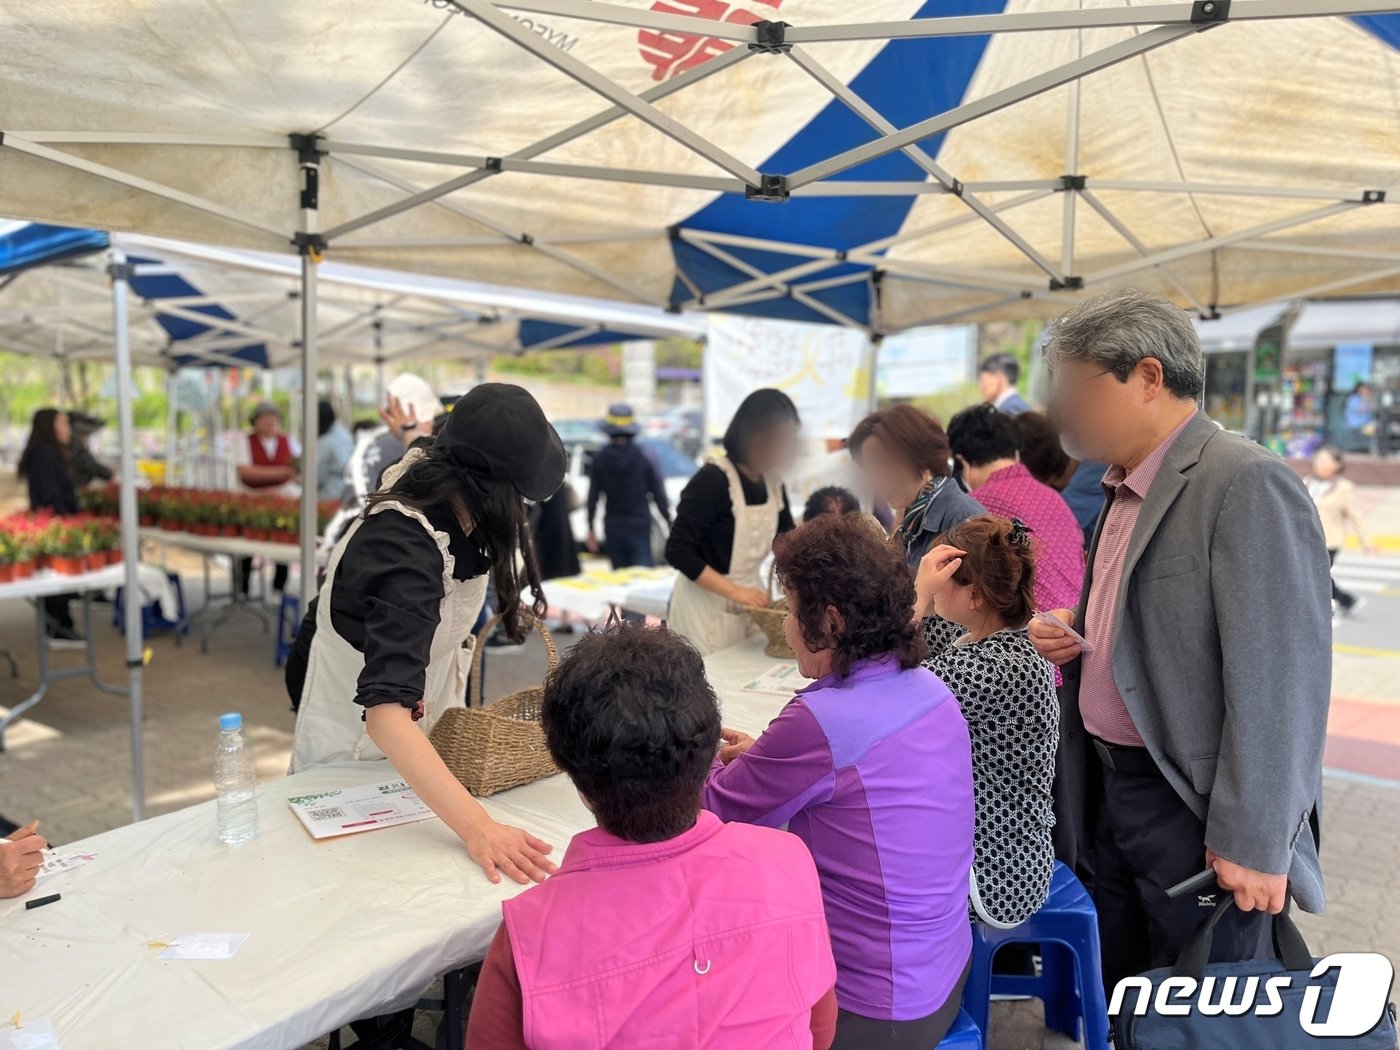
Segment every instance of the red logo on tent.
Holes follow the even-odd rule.
[[[642,29],[637,36],[642,59],[654,66],[653,79],[661,81],[671,78],[728,51],[734,46],[732,42],[700,35]],[[658,0],[650,6],[652,11],[690,16],[745,25],[770,18],[770,13],[758,13],[725,0]],[[782,0],[753,0],[757,3],[775,10],[780,7]]]

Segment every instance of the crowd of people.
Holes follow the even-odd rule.
[[[566,473],[565,448],[533,397],[511,384],[480,384],[443,417],[387,424],[401,448],[336,546],[312,617],[292,767],[386,756],[494,882],[539,883],[508,902],[477,987],[466,1037],[470,1047],[606,1045],[932,1047],[949,1031],[968,975],[974,923],[1013,928],[1043,906],[1058,857],[1088,885],[1100,916],[1104,983],[1173,962],[1217,898],[1237,905],[1216,927],[1213,958],[1234,961],[1271,953],[1268,917],[1291,899],[1310,912],[1324,905],[1316,820],[1330,678],[1330,605],[1329,562],[1356,522],[1339,452],[1318,457],[1311,491],[1281,458],[1219,427],[1200,410],[1205,360],[1188,317],[1164,298],[1126,290],[1089,299],[1056,322],[1044,351],[1052,376],[1053,421],[1019,398],[1015,359],[994,356],[981,369],[984,403],[941,423],[907,403],[870,414],[846,443],[867,495],[892,511],[887,528],[843,488],[813,492],[799,525],[782,480],[798,451],[800,409],[779,390],[756,390],[737,408],[718,453],[693,476],[675,508],[665,555],[679,576],[664,626],[622,622],[582,638],[547,680],[541,721],[550,751],[597,819],[561,856],[527,830],[497,823],[448,771],[424,732],[464,694],[472,631],[492,586],[507,635],[517,640],[546,607],[527,509],[558,495]],[[806,685],[756,739],[724,726],[701,660],[755,631],[748,608],[769,606],[775,587],[787,605],[786,636]],[[619,565],[649,563],[649,506],[673,516],[653,467],[632,443],[636,421],[623,404],[611,409],[587,504],[591,542]],[[67,512],[67,421],[39,417],[22,466],[35,503]],[[284,449],[259,430],[250,440],[249,478],[271,478]],[[1165,888],[1210,867],[1219,892],[1169,899]]]

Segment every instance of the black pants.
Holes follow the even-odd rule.
[[[959,1013],[964,988],[971,966],[970,959],[958,982],[941,1007],[933,1013],[923,1018],[904,1021],[878,1020],[838,1009],[835,1037],[830,1050],[885,1050],[889,1048],[908,1048],[912,1050],[928,1050],[937,1046],[951,1028]]]
[[[1332,600],[1338,603],[1338,607],[1344,611],[1353,607],[1357,600],[1354,595],[1339,588],[1334,577],[1330,578]],[[1328,549],[1329,565],[1334,565],[1340,549]]]
[[[245,557],[239,560],[238,594],[246,596],[249,592],[253,563],[253,559]],[[274,589],[279,592],[284,590],[288,579],[289,571],[289,566],[285,564],[277,564],[274,573]]]
[[[620,530],[607,532],[604,544],[604,550],[615,570],[637,566],[651,567],[654,563],[649,530],[629,532]],[[624,618],[630,622],[638,624],[645,624],[645,615],[624,611]]]
[[[70,608],[70,601],[78,595],[71,593],[47,596],[43,599],[47,617],[56,625],[64,628],[73,629],[75,624]]]
[[[1224,893],[1189,894],[1175,900],[1167,899],[1165,889],[1205,869],[1204,825],[1168,783],[1145,748],[1126,748],[1094,743],[1103,772],[1093,835],[1094,870],[1093,897],[1098,913],[1105,989],[1110,996],[1118,980],[1157,967],[1171,965]],[[1271,921],[1267,913],[1231,911],[1217,926],[1211,961],[1240,961],[1272,955]]]

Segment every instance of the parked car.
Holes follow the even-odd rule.
[[[565,447],[569,448],[579,445],[599,446],[607,440],[596,419],[566,419],[551,421]]]
[[[696,460],[670,443],[647,437],[638,437],[637,443],[659,467],[670,506],[673,513],[686,484],[699,468]],[[587,502],[593,455],[606,439],[600,434],[599,440],[580,442],[570,446],[569,470],[566,480],[576,494],[579,506],[571,513],[571,525],[575,539],[582,546],[588,533]],[[669,530],[664,520],[653,504],[653,552],[657,565],[664,564],[664,545]],[[598,536],[602,537],[602,512],[600,508]]]
[[[699,409],[679,407],[671,409],[649,416],[642,420],[642,432],[645,437],[653,440],[666,442],[678,448],[688,456],[698,456],[701,448],[701,429],[702,417]]]

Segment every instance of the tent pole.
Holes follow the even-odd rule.
[[[301,253],[300,286],[302,371],[302,422],[301,517],[300,528],[301,550],[301,608],[304,612],[317,592],[316,561],[318,514],[317,443],[317,267],[324,243],[317,232],[320,154],[315,138],[295,136],[293,146],[298,149],[302,181],[300,195],[302,236],[298,237]]]
[[[167,414],[165,444],[165,485],[173,486],[183,479],[179,476],[184,472],[176,470],[176,461],[178,453],[178,416],[176,382],[176,371],[173,362],[166,375],[165,383],[167,402]]]
[[[376,372],[376,410],[386,405],[387,390],[385,364],[383,350],[382,321],[376,320],[373,324],[374,360]]]
[[[1065,175],[1078,176],[1081,108],[1081,80],[1075,79],[1068,84],[1067,106]],[[1066,278],[1074,274],[1074,250],[1075,246],[1077,191],[1072,185],[1064,187],[1061,269]],[[1076,31],[1076,59],[1083,58],[1083,29]],[[1079,6],[1082,10],[1084,0],[1080,0]]]
[[[135,487],[136,465],[134,448],[133,387],[128,316],[128,289],[129,269],[123,249],[112,248],[109,271],[111,277],[120,443],[119,498],[123,557],[125,569],[124,598],[126,657],[131,728],[132,783],[132,810],[134,823],[144,817],[143,695],[142,689],[143,657],[142,603],[139,587],[139,540],[137,532],[138,519]]]

